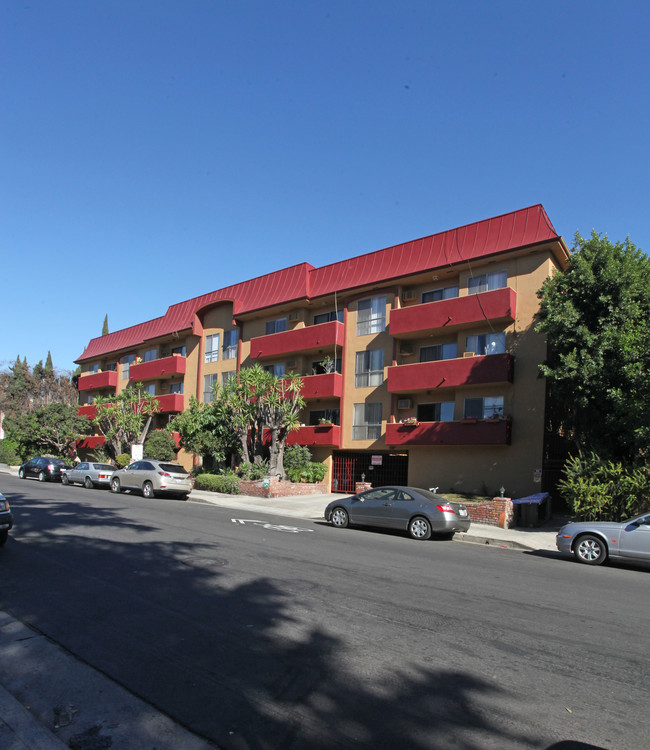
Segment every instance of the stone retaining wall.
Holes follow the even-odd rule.
[[[246,495],[263,498],[272,498],[290,496],[302,496],[326,494],[329,493],[329,485],[322,483],[294,483],[287,481],[282,481],[275,477],[268,477],[262,480],[239,480],[239,486],[241,494]]]

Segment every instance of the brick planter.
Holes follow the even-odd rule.
[[[514,507],[511,498],[501,498],[497,497],[490,501],[479,503],[465,503],[472,522],[499,527],[505,529],[512,528],[515,524]]]
[[[329,493],[329,488],[327,484],[321,483],[294,483],[287,481],[281,481],[275,477],[268,477],[263,480],[239,480],[240,494],[263,498],[268,498],[317,495]],[[268,486],[264,485],[268,482]]]

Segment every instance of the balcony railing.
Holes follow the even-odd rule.
[[[129,381],[143,381],[155,379],[162,379],[171,377],[175,375],[184,375],[186,371],[186,358],[182,356],[174,356],[176,355],[130,365],[129,372]]]
[[[290,445],[322,446],[339,447],[340,443],[340,425],[319,425],[317,426],[305,426],[293,431],[289,432],[286,443]]]
[[[338,373],[327,373],[323,374],[303,377],[303,386],[301,390],[301,394],[305,399],[326,398],[340,398],[342,393],[342,375]]]
[[[160,413],[171,412],[179,412],[184,410],[184,394],[172,393],[170,394],[158,395],[154,397],[158,404]]]
[[[470,326],[487,321],[491,323],[509,323],[515,320],[516,310],[516,292],[508,287],[486,292],[416,305],[391,311],[389,329],[391,336],[399,338],[413,338],[434,333],[440,333],[441,329],[452,330]]]
[[[77,450],[94,450],[103,445],[106,440],[104,436],[89,436],[85,438],[77,441]]]
[[[331,355],[335,346],[342,347],[344,340],[344,325],[336,320],[325,323],[281,332],[253,338],[250,343],[250,358],[256,359],[276,357],[301,352],[307,353],[321,350],[328,351]]]
[[[441,422],[421,422],[415,425],[410,425],[390,423],[386,425],[386,445],[506,445],[510,445],[511,423],[509,419],[497,420],[468,420]]]
[[[102,372],[80,375],[77,386],[79,391],[107,388],[116,388],[118,381],[117,371],[108,370]]]
[[[389,392],[404,393],[435,389],[485,384],[495,384],[512,382],[514,358],[509,354],[494,354],[482,356],[467,357],[388,367],[387,386]]]
[[[97,407],[91,404],[86,404],[88,405],[83,405],[78,407],[78,416],[85,416],[89,419],[94,419],[97,414]]]

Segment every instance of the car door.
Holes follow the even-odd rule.
[[[621,529],[619,536],[619,554],[624,557],[650,560],[650,514],[646,514],[635,522],[626,524]]]
[[[83,483],[84,478],[83,473],[88,469],[88,463],[84,462],[77,464],[77,466],[67,472],[69,480],[74,483]]]
[[[137,461],[130,464],[124,469],[124,473],[119,477],[121,486],[127,488],[132,488],[139,487],[138,482],[139,468],[142,461]]]
[[[363,525],[378,526],[383,526],[387,525],[385,509],[385,505],[391,501],[395,492],[393,488],[384,487],[369,490],[361,494],[350,506],[350,520]]]
[[[389,528],[400,529],[405,529],[410,518],[417,508],[418,504],[409,493],[399,489],[395,489],[392,496],[386,496],[382,504],[378,509],[378,514],[381,525]]]

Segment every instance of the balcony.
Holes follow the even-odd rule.
[[[179,412],[184,410],[184,398],[183,394],[171,393],[172,394],[159,395],[155,396],[155,400],[157,401],[160,413],[171,412]]]
[[[105,444],[106,440],[104,436],[89,436],[81,440],[78,440],[76,444],[78,450],[88,450],[90,451],[95,450]]]
[[[460,329],[488,321],[499,324],[514,322],[516,312],[516,292],[508,287],[502,289],[416,305],[391,311],[389,328],[390,336],[402,339],[413,338],[449,330]]]
[[[334,447],[339,447],[340,443],[340,425],[319,425],[317,426],[305,426],[293,431],[289,432],[286,443],[288,445],[325,446]]]
[[[342,375],[338,373],[328,373],[319,375],[305,376],[303,379],[303,386],[301,390],[302,397],[306,399],[327,398],[341,398],[342,390]]]
[[[335,346],[342,347],[344,340],[344,325],[336,320],[325,323],[281,332],[253,338],[250,343],[250,358],[255,359],[278,357],[290,354],[316,352],[323,350],[333,351]]]
[[[390,423],[386,425],[386,444],[391,446],[444,445],[510,445],[511,423],[509,419],[498,420],[467,420],[444,422],[422,422],[416,425],[409,425]]]
[[[129,370],[129,380],[135,382],[169,378],[176,375],[184,375],[186,371],[186,358],[182,356],[171,356],[136,364],[131,364]]]
[[[107,388],[111,388],[116,389],[118,381],[117,371],[108,370],[102,372],[80,375],[77,386],[79,391],[100,389]]]
[[[404,393],[436,389],[489,384],[512,383],[514,358],[509,354],[495,354],[489,355],[442,360],[388,367],[387,387],[389,392]]]
[[[78,416],[84,416],[91,420],[95,418],[97,413],[97,407],[91,404],[80,406],[78,408]]]

